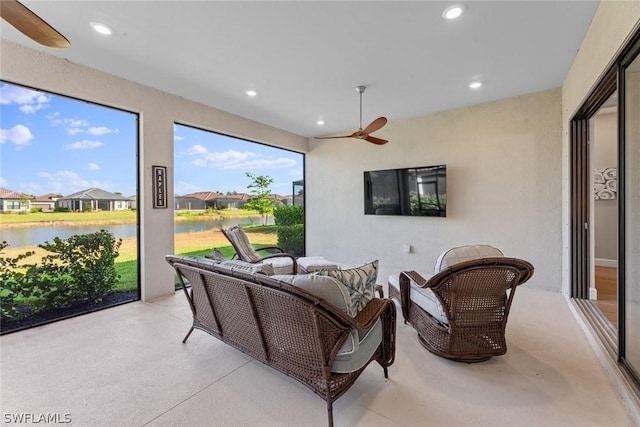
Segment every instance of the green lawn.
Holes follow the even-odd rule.
[[[121,246],[120,253],[115,264],[116,270],[121,277],[115,289],[118,291],[135,290],[137,286],[137,277],[138,273],[137,266],[137,254],[135,245],[125,245]],[[198,233],[184,233],[184,237],[193,237],[194,240],[192,244],[183,245],[177,255],[192,256],[204,256],[210,252],[214,247],[221,251],[227,258],[231,258],[234,253],[233,247],[230,245],[223,246],[219,244],[213,243],[205,249],[202,248],[202,243],[197,239]],[[273,225],[265,226],[251,226],[243,227],[251,237],[252,232],[259,233],[273,236],[272,242],[268,242],[255,245],[256,248],[271,245],[275,245],[277,240],[277,227]]]

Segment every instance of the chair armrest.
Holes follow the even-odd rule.
[[[377,292],[380,298],[384,298],[384,291],[382,285],[375,285],[375,289],[374,292]]]
[[[385,370],[386,375],[386,368],[394,363],[395,355],[396,327],[396,310],[395,303],[390,299],[378,298],[374,298],[362,309],[354,319],[358,329],[371,329],[379,318],[382,322],[383,333],[382,342],[382,353],[378,361]]]
[[[271,254],[285,253],[283,252],[285,251],[281,248],[276,246],[266,246],[262,247],[257,247],[253,249],[258,252],[262,251],[266,251]]]
[[[400,280],[401,282],[402,276],[405,276],[415,283],[418,286],[422,288],[427,287],[428,287],[428,284],[429,278],[425,278],[420,274],[415,271],[403,271],[400,275]]]
[[[370,329],[388,308],[388,305],[393,305],[389,299],[378,298],[374,298],[368,302],[357,315],[353,318],[355,322],[353,326],[356,328],[364,330]]]
[[[412,281],[420,287],[427,287],[428,280],[418,273],[414,271],[403,271],[399,274],[400,296],[400,302],[402,313],[406,323],[409,317],[411,283]]]

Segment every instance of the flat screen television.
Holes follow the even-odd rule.
[[[368,215],[389,215],[412,216],[446,217],[446,165],[368,171],[364,172],[364,213]]]

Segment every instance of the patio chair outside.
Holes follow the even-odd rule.
[[[243,261],[251,263],[264,263],[272,265],[275,274],[297,274],[297,262],[295,256],[284,252],[282,249],[276,246],[268,246],[259,248],[258,250],[269,252],[269,255],[261,256],[252,246],[247,235],[241,227],[234,226],[225,230],[224,228],[220,229],[232,245],[238,258]]]

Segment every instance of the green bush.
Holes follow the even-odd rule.
[[[273,215],[276,225],[283,226],[288,226],[298,224],[304,224],[304,207],[299,205],[295,205],[291,206],[287,205],[283,205],[274,209]]]
[[[299,205],[290,206],[285,205],[274,208],[274,218],[277,226],[278,246],[288,253],[298,256],[304,255],[304,207]]]
[[[294,224],[296,225],[284,226],[278,226],[277,229],[278,241],[277,245],[287,253],[297,256],[304,256],[304,224]]]
[[[122,240],[116,239],[106,230],[93,233],[73,236],[65,240],[56,237],[52,243],[46,242],[38,246],[51,253],[43,256],[40,264],[30,264],[22,262],[34,252],[23,253],[14,258],[0,257],[0,281],[2,285],[0,292],[0,316],[10,318],[24,317],[41,311],[71,306],[80,302],[89,301],[98,302],[115,287],[119,279],[115,267],[115,263]],[[8,246],[7,242],[1,242],[0,251]]]

